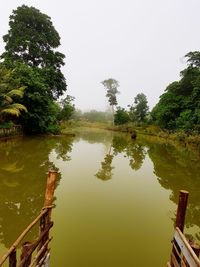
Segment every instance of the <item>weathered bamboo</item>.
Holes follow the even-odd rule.
[[[9,267],[16,267],[17,262],[16,255],[16,250],[13,250],[9,256]]]
[[[44,205],[43,209],[50,206],[51,208],[53,201],[54,197],[54,193],[56,185],[57,171],[53,170],[51,170],[48,172],[47,181],[46,190],[45,194]],[[40,223],[40,227],[39,232],[42,233],[46,228],[50,222],[51,220],[51,210],[49,210],[49,212],[41,218]],[[38,251],[39,251],[49,238],[49,232],[47,232],[47,233],[42,240],[39,246],[38,247]],[[43,254],[42,253],[38,259],[38,263],[43,256],[44,256],[45,252]],[[48,250],[48,247],[47,248]]]
[[[191,266],[200,267],[200,261],[195,253],[191,247],[189,243],[186,238],[180,230],[179,228],[176,228],[175,235],[174,237],[179,247],[181,247],[181,251],[184,257],[187,261],[190,267]]]
[[[48,249],[45,254],[41,259],[37,265],[35,266],[38,267],[48,267],[49,266],[48,263],[49,251],[51,250]]]
[[[179,201],[177,211],[175,227],[178,227],[183,233],[184,228],[185,218],[187,205],[189,192],[185,191],[186,190],[181,190],[179,196]]]
[[[26,258],[27,256],[27,258],[31,256],[35,249],[36,249],[43,239],[47,234],[53,225],[53,222],[50,222],[47,226],[45,230],[45,232],[44,230],[38,239],[37,239],[35,243],[34,242],[31,247],[27,252]],[[26,259],[23,259],[20,263],[18,267],[23,267],[25,262],[26,262]]]
[[[47,183],[45,195],[44,208],[47,206],[51,206],[53,202],[54,192],[56,183],[57,171],[52,170],[51,169],[48,173]]]
[[[183,233],[184,228],[185,218],[187,205],[188,197],[189,193],[187,191],[183,190],[182,189],[179,193],[179,200],[177,210],[175,225],[175,229],[177,226]],[[174,246],[173,246],[171,255],[171,259],[170,263],[172,267],[176,266],[177,264],[181,264],[181,259],[179,255],[180,251],[180,248],[174,249],[176,248],[176,244],[174,240],[173,243],[174,241]],[[176,258],[176,262],[175,260]]]
[[[44,214],[48,213],[48,209],[45,209],[41,211],[41,212],[36,218],[24,231],[17,239],[10,248],[7,252],[2,258],[0,262],[0,266],[2,266],[2,265],[10,255],[13,251],[15,251],[17,247],[27,234],[36,224],[41,218],[41,217],[45,215]]]
[[[52,240],[52,236],[51,238],[47,240],[43,246],[38,252],[35,256],[30,266],[31,267],[33,267],[37,262],[41,255],[45,252],[46,253],[49,242]]]
[[[23,267],[29,267],[29,266],[31,262],[31,256],[33,255],[28,255],[28,253],[32,246],[32,243],[28,242],[25,242],[22,246],[22,252],[20,258],[21,261],[24,261],[25,260]]]
[[[194,242],[189,242],[190,245],[197,256],[198,258],[200,254],[200,246]]]

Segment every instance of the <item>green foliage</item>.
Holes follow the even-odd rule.
[[[28,113],[23,113],[20,119],[22,125],[25,132],[30,134],[34,134],[52,132],[58,132],[59,127],[57,121],[60,110],[58,106],[54,101],[66,91],[66,82],[64,76],[61,71],[61,68],[64,64],[64,55],[55,50],[60,44],[60,37],[58,33],[55,29],[51,21],[50,17],[42,13],[38,9],[24,5],[15,9],[10,17],[10,28],[7,34],[3,38],[6,44],[5,47],[5,51],[1,57],[4,61],[5,65],[14,71],[15,77],[21,86],[26,88],[20,104],[26,106],[28,110]],[[15,108],[21,109],[23,106],[15,106]]]
[[[66,92],[66,84],[65,79],[60,69],[64,65],[64,61],[65,56],[59,52],[54,50],[60,45],[60,37],[58,33],[55,29],[51,21],[50,17],[42,13],[36,8],[24,5],[17,8],[10,17],[10,21],[9,24],[10,28],[7,34],[3,38],[6,44],[5,49],[6,50],[1,57],[7,64],[14,63],[19,61],[31,67],[35,67],[40,69],[42,75],[45,80],[45,82],[48,86],[49,93],[52,97],[57,98],[62,95],[65,90]]]
[[[12,121],[7,121],[9,122],[4,122],[0,124],[0,129],[11,129],[13,126],[14,125]]]
[[[69,120],[72,116],[75,110],[75,105],[71,102],[73,102],[75,98],[69,95],[67,95],[61,102],[60,100],[61,108],[61,109],[59,113],[58,118],[60,120],[65,121]]]
[[[134,105],[132,105],[131,104],[129,113],[130,119],[133,122],[138,122],[136,123],[144,122],[147,116],[149,108],[148,105],[147,97],[143,93],[139,93],[139,95],[138,93],[134,99]]]
[[[180,81],[173,82],[167,87],[164,94],[160,96],[160,99],[156,106],[152,109],[151,115],[156,124],[163,128],[174,130],[181,130],[189,132],[195,130],[199,131],[200,119],[200,56],[200,52],[194,51],[196,52],[189,52],[186,56],[188,63],[188,67],[181,72],[181,77]]]
[[[120,125],[128,123],[130,120],[129,113],[123,108],[119,107],[118,106],[114,116],[114,121],[115,125]]]
[[[135,116],[137,121],[142,122],[143,122],[145,118],[147,115],[147,113],[149,109],[147,104],[148,102],[146,96],[142,93],[139,94],[138,93],[134,99],[135,107],[134,105],[135,112]]]
[[[82,119],[83,119],[90,122],[105,122],[110,121],[112,120],[112,116],[111,113],[100,111],[94,110],[93,110],[86,112],[82,113]]]
[[[107,91],[106,96],[108,99],[110,106],[112,106],[112,107],[117,105],[117,100],[116,95],[119,94],[118,88],[119,86],[119,84],[117,80],[111,78],[103,81],[102,82],[103,85]]]
[[[120,93],[118,90],[119,84],[120,83],[116,80],[111,78],[103,81],[102,82],[102,83],[107,92],[106,91],[106,96],[108,99],[108,101],[112,109],[113,119],[113,126],[114,124],[114,106],[118,105],[117,104],[117,99],[116,95]]]
[[[25,87],[21,86],[20,85],[19,80],[15,78],[15,74],[13,70],[8,69],[2,64],[0,64],[0,121],[10,120],[11,117],[19,117],[23,111],[27,113],[27,110],[25,106],[19,103],[16,103],[20,100],[19,99],[23,97]]]

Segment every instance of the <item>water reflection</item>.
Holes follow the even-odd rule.
[[[134,140],[128,135],[102,131],[94,132],[88,131],[72,137],[39,138],[21,139],[15,139],[5,142],[0,142],[0,241],[8,248],[18,235],[38,214],[43,204],[47,170],[51,167],[56,168],[56,161],[49,161],[49,154],[54,151],[57,159],[65,162],[71,160],[73,152],[73,143],[83,140],[92,145],[96,143],[103,144],[105,153],[99,161],[93,172],[97,178],[106,181],[110,180],[120,168],[120,155],[123,155],[123,160],[127,161],[128,169],[135,172],[142,169],[147,158],[153,163],[153,170],[152,165],[144,166],[148,168],[149,175],[155,174],[160,185],[164,188],[171,191],[170,200],[177,204],[179,191],[180,189],[184,189],[190,192],[186,224],[189,227],[195,226],[200,227],[200,200],[199,196],[200,178],[200,170],[199,155],[183,148],[174,146],[158,139],[146,137]],[[196,238],[200,239],[200,235],[196,232]],[[142,189],[138,188],[142,193]],[[62,179],[60,174],[59,179]]]
[[[187,190],[190,192],[186,221],[186,227],[190,228],[194,226],[200,227],[200,199],[199,195],[200,179],[200,169],[199,154],[195,151],[184,147],[178,146],[168,143],[164,140],[148,137],[143,137],[133,141],[128,135],[122,134],[114,134],[111,141],[109,152],[105,155],[104,159],[101,163],[101,169],[97,172],[96,177],[105,181],[111,179],[113,175],[112,171],[115,167],[113,163],[114,158],[119,154],[123,153],[124,157],[126,157],[132,170],[136,171],[142,168],[145,158],[148,155],[153,164],[154,170],[153,170],[161,186],[166,189],[171,190],[170,200],[177,204],[178,202],[179,191],[182,189]],[[194,237],[200,240],[200,233],[196,233]],[[175,214],[171,219],[175,221]]]
[[[200,199],[199,195],[200,179],[200,170],[199,155],[195,151],[191,151],[181,147],[177,148],[170,144],[155,144],[151,143],[149,146],[148,154],[154,164],[154,171],[157,177],[159,182],[163,188],[170,189],[172,193],[171,194],[170,198],[173,202],[177,204],[178,200],[179,190],[184,189],[190,192],[186,219],[186,227],[191,227],[195,225],[200,227]],[[200,241],[200,234],[196,234],[196,238]],[[175,220],[175,216],[171,219]]]
[[[54,163],[49,161],[49,155],[53,148],[56,150],[57,156],[65,160],[70,160],[69,153],[72,149],[72,145],[73,139],[67,139],[67,141],[63,138],[31,138],[33,139],[24,138],[22,139],[14,139],[0,143],[0,241],[8,248],[16,238],[24,229],[38,214],[42,207],[44,199],[44,195],[46,184],[46,174],[49,168],[57,169]],[[31,234],[34,236],[38,234],[38,229]],[[61,178],[60,174],[58,176],[58,182]]]
[[[127,157],[129,161],[129,165],[132,169],[136,171],[140,169],[142,166],[146,153],[145,146],[139,141],[132,140],[129,135],[122,135],[114,134],[116,135],[112,135],[112,138],[109,150],[109,153],[105,155],[104,159],[105,160],[101,162],[101,167],[99,171],[94,175],[98,178],[104,181],[111,179],[113,174],[112,171],[115,168],[112,165],[113,160],[118,154],[123,153],[125,158],[126,157]]]
[[[101,162],[101,168],[97,173],[95,176],[100,179],[104,181],[111,179],[113,174],[112,171],[115,168],[112,165],[112,161],[114,157],[114,155],[107,154],[105,157],[103,162]]]
[[[143,162],[145,158],[146,152],[144,144],[139,141],[136,142],[136,140],[131,139],[129,135],[127,136],[126,137],[121,135],[119,136],[115,135],[113,139],[112,144],[114,151],[115,155],[116,155],[123,152],[129,160],[129,164],[132,169],[136,171],[137,170],[139,170],[142,166]]]

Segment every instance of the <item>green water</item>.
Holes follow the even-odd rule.
[[[128,135],[102,131],[88,131],[78,134],[74,137],[43,137],[14,139],[0,143],[0,253],[2,255],[24,228],[36,217],[43,205],[46,180],[46,173],[49,168],[57,168],[59,172],[57,187],[55,193],[55,201],[56,207],[53,211],[52,216],[55,225],[51,231],[53,238],[51,245],[51,267],[125,267],[134,266],[143,267],[147,266],[158,267],[165,266],[169,258],[171,246],[170,241],[173,235],[173,226],[179,191],[181,188],[190,191],[185,233],[200,241],[200,200],[199,196],[200,176],[200,168],[199,155],[182,147],[177,147],[155,138],[140,137],[134,142]],[[38,231],[36,227],[27,238],[32,239],[36,238]]]

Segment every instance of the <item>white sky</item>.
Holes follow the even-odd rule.
[[[104,79],[111,78],[118,80],[120,84],[118,100],[119,105],[125,107],[129,104],[132,104],[137,93],[143,92],[147,97],[151,109],[157,102],[159,97],[170,82],[179,79],[179,73],[186,65],[183,56],[190,51],[200,50],[200,14],[200,0],[55,0],[0,0],[0,37],[7,33],[8,29],[9,16],[15,8],[23,4],[36,7],[51,17],[54,25],[61,37],[61,45],[58,50],[66,55],[66,65],[63,70],[67,80],[68,86],[67,94],[73,95],[76,99],[75,103],[77,108],[84,110],[92,109],[105,110],[107,106],[107,100],[105,96],[105,91],[101,83]],[[4,44],[1,37],[0,42],[0,53],[4,52]]]

